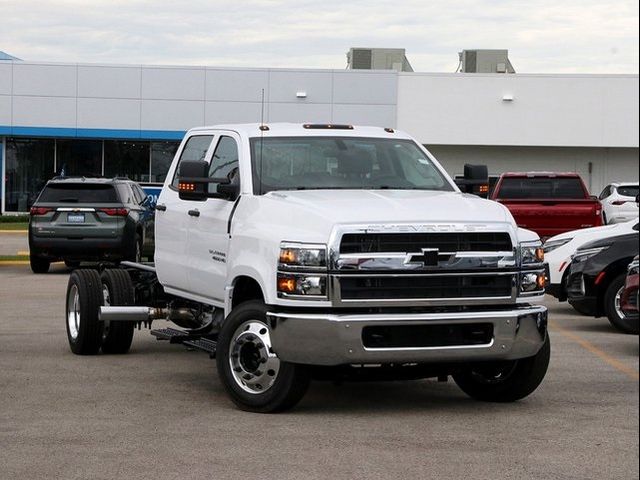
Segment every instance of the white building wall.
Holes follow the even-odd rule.
[[[436,74],[400,73],[398,91],[398,128],[407,131],[425,144],[590,147],[638,147],[639,115],[638,75],[574,75]],[[513,101],[504,101],[505,97],[512,97]]]
[[[533,147],[441,145],[426,145],[429,149],[451,175],[462,175],[466,163],[488,165],[489,175],[498,175],[507,171],[537,171],[578,172],[591,192],[596,195],[609,183],[617,181],[638,181],[638,148],[598,148],[576,147]]]
[[[262,95],[264,90],[264,121],[269,122],[288,121],[297,122],[338,123],[343,122],[382,126],[396,126],[397,77],[395,72],[358,72],[338,70],[262,69],[227,69],[200,67],[178,67],[115,65],[81,65],[8,62],[0,65],[0,128],[31,127],[156,131],[185,131],[195,126],[218,123],[257,122],[262,118]],[[297,92],[306,92],[304,99],[297,96]]]

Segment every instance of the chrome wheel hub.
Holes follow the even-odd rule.
[[[78,287],[74,284],[70,288],[67,300],[67,322],[69,334],[72,339],[76,340],[79,333],[80,319],[80,304]]]
[[[621,298],[624,290],[624,286],[620,288],[616,294],[614,301],[614,306],[616,313],[620,319],[624,319],[626,318],[626,314],[624,312],[621,307]]]
[[[248,393],[255,394],[263,393],[273,386],[278,374],[280,366],[280,361],[272,349],[269,330],[266,324],[257,320],[251,320],[244,323],[235,331],[230,344],[229,353],[229,363],[234,380],[238,386]]]
[[[109,306],[111,305],[110,300],[110,293],[108,288],[106,284],[102,283],[103,303],[104,306]],[[103,331],[102,335],[103,341],[105,340],[109,332],[109,322],[104,320],[103,325]]]

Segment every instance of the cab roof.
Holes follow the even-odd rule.
[[[215,130],[221,130],[232,131],[244,136],[253,138],[258,137],[315,136],[337,136],[354,137],[395,138],[410,139],[411,137],[405,133],[392,128],[388,128],[369,126],[360,126],[344,124],[295,123],[253,123],[249,124],[225,124],[192,128],[188,133],[202,133]]]

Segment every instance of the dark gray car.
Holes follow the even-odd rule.
[[[129,260],[140,261],[143,256],[153,255],[154,203],[152,197],[147,196],[139,185],[129,179],[117,178],[113,179],[76,177],[66,177],[52,179],[46,184],[30,210],[29,233],[30,259],[31,268],[34,273],[46,273],[52,261],[64,260],[68,267],[74,267],[83,261],[114,261]]]

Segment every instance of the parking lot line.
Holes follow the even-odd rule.
[[[633,380],[638,381],[639,379],[639,372],[632,368],[631,368],[607,354],[588,341],[562,327],[555,322],[549,321],[550,328],[555,331],[584,348],[586,350],[597,356],[606,363],[612,367],[623,373]]]
[[[24,265],[28,265],[30,262],[26,260],[0,260],[0,266],[9,266]]]
[[[0,230],[0,235],[5,234],[24,234],[28,233],[28,230]]]

